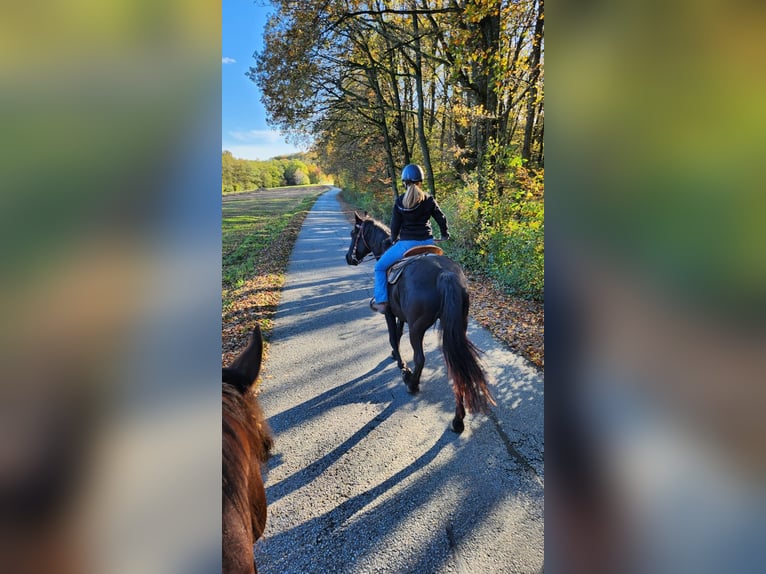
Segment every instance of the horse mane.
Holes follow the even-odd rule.
[[[392,245],[391,233],[390,228],[383,223],[367,215],[363,221],[367,221],[372,222],[374,237],[380,242],[381,252],[386,250]]]
[[[375,219],[370,216],[368,216],[365,221],[371,221],[375,227],[384,232],[385,232],[389,237],[391,233],[390,228],[380,221],[379,221]]]
[[[223,496],[244,514],[249,515],[249,504],[247,496],[249,492],[248,481],[250,474],[250,461],[252,456],[261,464],[268,460],[273,443],[270,428],[253,392],[242,393],[232,384],[225,382],[222,385],[222,429],[223,433],[222,454]]]

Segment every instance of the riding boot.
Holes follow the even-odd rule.
[[[385,314],[388,304],[387,302],[383,302],[379,303],[375,302],[373,297],[370,301],[369,305],[372,310],[380,313]]]

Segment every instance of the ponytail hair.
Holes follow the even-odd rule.
[[[422,190],[419,184],[414,182],[406,182],[406,192],[402,201],[404,207],[408,209],[415,207],[427,196]]]

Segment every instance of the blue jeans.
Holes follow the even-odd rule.
[[[385,302],[388,300],[386,272],[390,266],[400,259],[407,250],[413,247],[421,245],[434,245],[434,239],[428,239],[426,240],[401,240],[394,244],[386,251],[383,254],[374,267],[374,298],[377,303]]]

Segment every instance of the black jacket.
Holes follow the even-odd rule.
[[[413,208],[404,208],[403,203],[403,194],[396,199],[393,209],[391,224],[391,234],[392,240],[425,240],[433,237],[430,222],[431,216],[435,219],[439,226],[442,238],[449,236],[447,221],[445,216],[432,196],[428,196]]]

